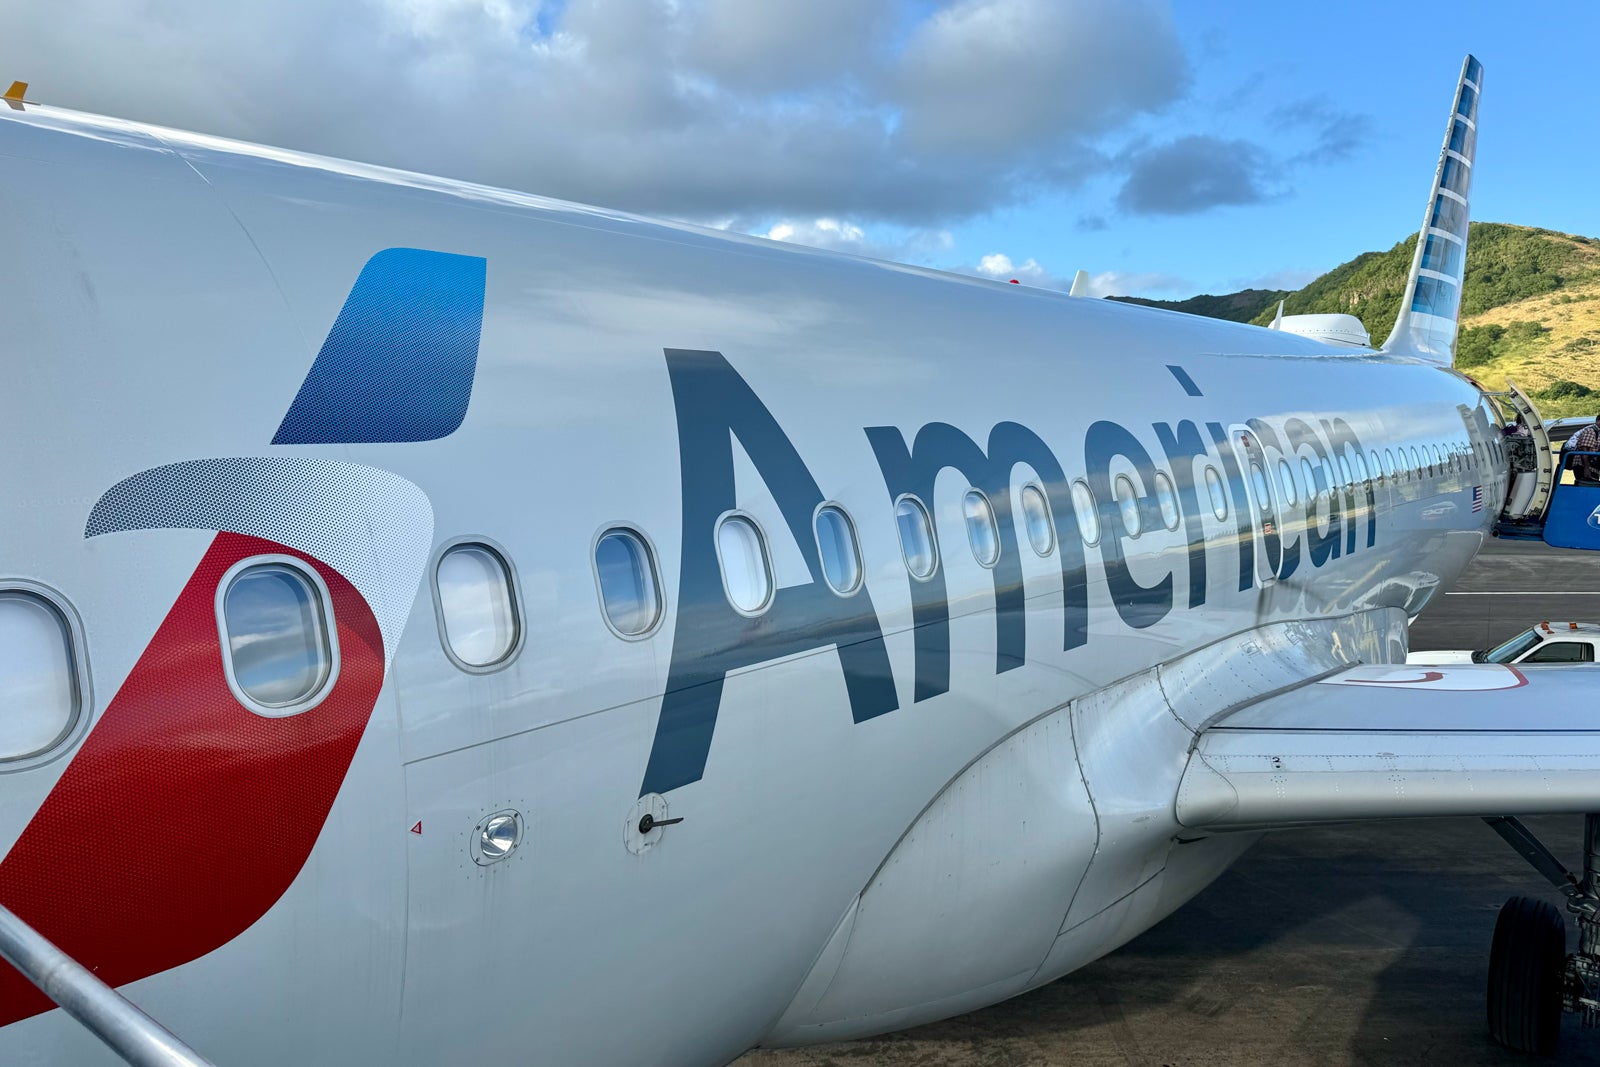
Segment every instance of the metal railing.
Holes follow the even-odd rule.
[[[130,1064],[140,1067],[211,1067],[210,1063],[192,1050],[167,1029],[49,941],[10,910],[0,906],[0,955],[64,1010]]]

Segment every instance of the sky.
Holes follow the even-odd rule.
[[[1386,249],[1419,227],[1463,55],[1472,51],[1485,65],[1472,216],[1600,237],[1600,149],[1592,90],[1600,10],[1596,3],[1292,4],[1215,0],[191,0],[0,0],[0,82],[27,80],[34,101],[497,185],[887,259],[1058,288],[1086,269],[1094,292],[1172,298],[1251,287],[1294,288],[1367,250]]]

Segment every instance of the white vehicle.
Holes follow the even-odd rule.
[[[1399,321],[1378,351],[1269,330],[768,243],[483,187],[42,107],[13,92],[0,114],[0,245],[7,258],[0,354],[0,953],[0,1063],[447,1064],[721,1065],[751,1048],[870,1035],[972,1010],[1049,982],[1123,944],[1202,890],[1264,830],[1400,816],[1485,815],[1548,871],[1560,865],[1517,829],[1521,813],[1585,813],[1599,866],[1600,750],[1590,670],[1405,666],[1407,624],[1425,590],[1449,587],[1494,529],[1508,474],[1495,404],[1452,367],[1482,67],[1463,64]],[[1561,912],[1525,897],[1506,905],[1491,953],[1491,1033],[1513,1048],[1552,1048],[1563,1006],[1600,1018],[1599,869],[1566,881],[1580,935],[1569,957]]]
[[[1555,623],[1546,621],[1524,631],[1488,650],[1455,650],[1411,652],[1406,661],[1411,664],[1445,664],[1468,663],[1592,664],[1596,662],[1596,649],[1600,644],[1600,624],[1575,622]]]

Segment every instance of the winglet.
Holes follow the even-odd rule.
[[[1274,319],[1266,328],[1276,330],[1281,330],[1284,316],[1284,301],[1280,299]]]
[[[1478,106],[1484,68],[1470,53],[1464,60],[1430,196],[1396,323],[1382,350],[1387,353],[1414,356],[1444,365],[1453,365],[1468,237],[1469,193],[1476,145]]]
[[[1070,296],[1080,297],[1089,295],[1089,276],[1087,270],[1079,269],[1075,275],[1069,291]]]
[[[4,99],[13,110],[22,110],[29,83],[18,81],[14,81],[4,95],[0,99]]]

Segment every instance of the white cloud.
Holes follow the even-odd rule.
[[[871,234],[861,224],[826,217],[809,220],[782,220],[759,235],[769,239],[859,255],[877,259],[928,264],[954,247],[954,237],[949,231],[934,229],[908,229],[893,227],[877,229]]]
[[[1188,70],[1166,6],[1141,0],[1122,0],[1114,5],[1092,0],[959,0],[918,25],[907,44],[897,80],[906,138],[913,146],[932,152],[1010,151],[1018,145],[1049,146],[1104,130],[1139,112],[1169,103],[1184,87]]]
[[[1016,280],[1020,283],[1036,287],[1065,290],[1070,288],[1070,279],[1060,279],[1049,272],[1035,259],[1030,257],[1018,265],[1005,253],[994,253],[982,256],[976,267],[963,272],[1002,281]]]
[[[24,0],[0,11],[0,68],[26,79],[42,101],[299,149],[484,181],[576,200],[682,217],[847,218],[925,228],[990,211],[1110,166],[1095,139],[1136,113],[1162,108],[1182,90],[1185,63],[1169,13],[1157,0],[966,0],[931,8],[921,0],[809,0],[802,4],[745,0],[209,0]]]

